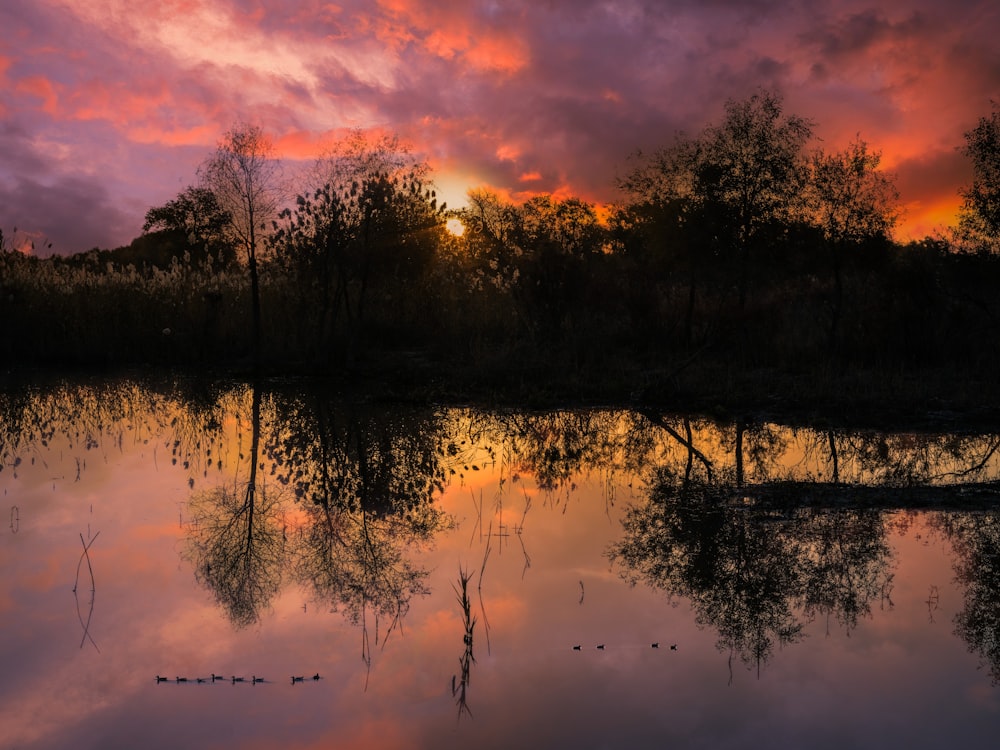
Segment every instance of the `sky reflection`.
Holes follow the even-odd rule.
[[[236,447],[210,468],[169,461],[174,434],[158,430],[148,442],[107,426],[97,445],[69,441],[58,429],[42,447],[36,440],[22,446],[15,478],[12,450],[4,449],[0,493],[20,514],[19,528],[2,533],[0,599],[0,717],[5,747],[37,748],[134,746],[357,747],[651,747],[842,746],[989,747],[1000,712],[1000,696],[981,648],[956,636],[957,617],[969,607],[969,586],[956,579],[955,538],[969,550],[991,550],[990,514],[888,511],[880,515],[891,583],[849,627],[837,611],[804,613],[793,600],[791,612],[804,627],[797,642],[777,646],[760,664],[740,659],[693,599],[640,578],[631,586],[608,552],[627,538],[626,515],[654,503],[654,473],[581,464],[564,471],[542,470],[536,460],[560,445],[563,468],[572,466],[571,455],[597,455],[564,431],[581,417],[544,424],[538,414],[507,433],[472,428],[462,412],[419,423],[439,425],[444,447],[474,435],[477,441],[432,500],[449,521],[424,542],[397,541],[402,560],[425,573],[426,594],[413,594],[399,621],[366,598],[359,620],[283,570],[280,587],[252,623],[237,628],[186,556],[193,494],[243,477],[239,452],[250,445],[243,417],[220,419],[219,444]],[[83,545],[89,538],[96,590],[88,641],[78,620],[72,588]],[[451,688],[460,675],[466,629],[456,590],[461,569],[466,571],[474,637],[463,713]],[[802,554],[795,535],[811,531],[820,511],[773,519],[764,528]],[[291,539],[312,506],[295,502],[291,484],[285,488]],[[224,409],[247,415],[249,393],[240,390],[223,399]],[[268,476],[273,455],[263,455],[261,473]],[[215,672],[228,680],[196,684]],[[90,590],[79,590],[85,616]],[[526,435],[546,436],[541,448]],[[977,585],[996,591],[985,577]]]

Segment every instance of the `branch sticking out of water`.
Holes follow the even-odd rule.
[[[96,585],[91,562],[89,555],[89,550],[96,540],[100,532],[98,531],[88,544],[85,540],[82,533],[80,535],[83,551],[79,560],[73,590],[77,610],[78,618],[83,629],[83,636],[81,640],[81,650],[88,639],[100,654],[100,650],[89,631],[90,625],[93,613],[96,593]],[[88,615],[85,622],[82,615],[78,595],[80,572],[84,559],[86,559],[91,583],[91,595]]]

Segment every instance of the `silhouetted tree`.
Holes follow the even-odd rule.
[[[606,230],[600,223],[593,205],[575,198],[559,200],[549,195],[540,195],[527,200],[518,210],[518,219],[511,239],[519,249],[520,278],[517,288],[524,297],[545,339],[551,341],[574,327],[574,318],[582,314],[581,304],[589,284],[597,279],[597,261],[607,240]],[[609,306],[611,299],[602,299],[601,304]]]
[[[189,246],[203,256],[211,256],[224,267],[235,261],[235,249],[228,237],[232,220],[230,213],[222,207],[214,190],[204,187],[190,186],[162,206],[151,207],[146,213],[142,230],[144,234],[161,231],[173,232],[184,238]]]
[[[859,137],[841,152],[826,153],[821,149],[814,152],[809,159],[809,169],[807,210],[812,220],[819,226],[831,250],[835,289],[830,330],[831,342],[837,339],[843,301],[843,254],[846,246],[875,241],[887,242],[899,217],[898,194],[891,177],[879,171],[881,152],[869,150],[868,145]]]
[[[959,236],[974,249],[996,251],[1000,242],[1000,111],[996,107],[989,117],[982,117],[974,128],[965,133],[966,144],[962,152],[972,160],[974,178],[972,184],[963,188],[960,192],[964,200],[959,216]]]
[[[202,164],[199,171],[203,183],[216,197],[218,204],[231,218],[228,227],[232,240],[245,252],[251,283],[252,322],[255,362],[259,365],[261,332],[260,287],[258,265],[258,257],[267,228],[277,212],[279,200],[279,164],[274,157],[273,143],[258,125],[240,123],[227,132],[213,155]]]
[[[695,195],[701,194],[717,212],[739,256],[739,300],[741,310],[745,304],[752,247],[765,226],[785,222],[794,215],[803,184],[802,149],[812,134],[812,122],[795,115],[783,116],[781,96],[765,91],[741,101],[729,101],[726,105],[726,116],[721,124],[706,129],[695,168]]]
[[[369,145],[358,132],[337,146],[317,167],[317,172],[328,180],[319,190],[297,197],[295,209],[282,211],[272,241],[277,263],[290,270],[306,292],[315,291],[321,341],[343,313],[349,334],[348,357],[353,357],[363,331],[373,290],[397,296],[393,303],[398,308],[400,295],[416,295],[420,280],[430,266],[444,230],[443,204],[439,207],[434,189],[424,181],[429,168],[409,154],[396,139],[383,139]]]
[[[804,178],[802,151],[812,132],[812,124],[804,118],[783,113],[781,97],[767,90],[740,101],[727,101],[723,122],[706,127],[698,137],[679,135],[674,143],[647,156],[637,154],[638,165],[619,183],[632,203],[642,207],[638,214],[647,221],[663,223],[665,235],[680,235],[679,241],[688,245],[684,266],[689,274],[685,340],[690,341],[695,292],[699,282],[697,255],[709,255],[710,261],[726,260],[736,268],[739,310],[745,309],[752,253],[765,237],[773,239],[777,228],[786,225],[798,212]]]

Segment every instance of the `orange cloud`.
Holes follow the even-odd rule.
[[[958,196],[953,197],[943,197],[937,201],[929,202],[919,201],[903,205],[904,214],[895,232],[897,241],[906,242],[912,240],[919,240],[929,236],[933,237],[946,232],[949,227],[957,226],[957,215],[963,200]]]
[[[516,73],[528,65],[530,58],[527,48],[523,43],[513,37],[498,36],[481,38],[471,47],[466,56],[467,60],[476,68],[483,71],[493,71],[509,74]]]
[[[495,152],[496,158],[502,161],[515,161],[521,154],[520,148],[512,144],[502,144],[497,147]]]
[[[537,171],[531,171],[527,172],[523,172],[518,179],[523,182],[537,181],[541,179],[542,177],[541,173]]]
[[[218,134],[218,129],[211,124],[205,124],[184,128],[149,123],[148,124],[126,127],[125,132],[134,143],[157,144],[168,146],[181,146],[208,145],[214,142]]]
[[[392,33],[386,35],[398,45],[400,41],[414,42],[420,39],[425,50],[436,57],[448,60],[462,59],[478,72],[494,72],[508,75],[518,72],[528,65],[530,57],[527,45],[514,34],[498,30],[468,14],[464,15],[451,8],[439,8],[405,0],[380,0],[379,5],[399,24],[387,24]],[[408,29],[404,34],[399,28]]]
[[[275,149],[280,157],[299,160],[316,159],[329,149],[331,145],[346,135],[347,131],[333,131],[316,132],[297,130],[282,135],[275,140]]]

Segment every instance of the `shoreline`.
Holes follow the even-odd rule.
[[[702,363],[677,371],[625,368],[612,373],[582,369],[567,373],[564,368],[537,364],[497,368],[445,365],[408,353],[396,353],[349,368],[323,371],[293,367],[263,367],[257,377],[251,364],[243,362],[226,367],[169,367],[148,364],[93,367],[9,367],[0,374],[0,390],[99,380],[176,381],[298,383],[318,386],[338,397],[371,402],[543,411],[574,409],[626,409],[698,416],[719,421],[770,422],[813,428],[878,430],[889,432],[1000,432],[1000,388],[984,376],[934,368],[890,371],[864,370],[790,372],[769,368],[747,370]]]

